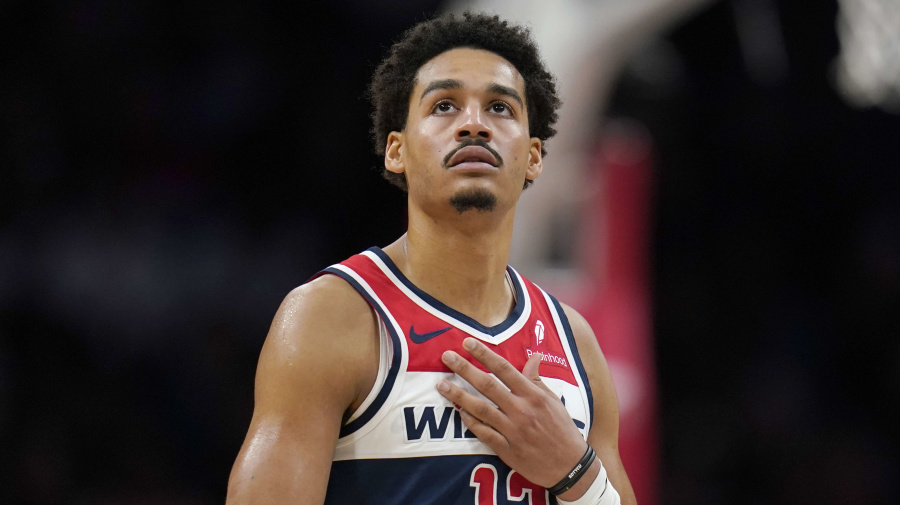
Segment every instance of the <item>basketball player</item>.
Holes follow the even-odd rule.
[[[552,136],[559,104],[553,77],[545,70],[528,32],[491,16],[449,14],[414,26],[392,49],[375,73],[371,88],[376,149],[384,156],[385,176],[408,192],[408,233],[382,249],[375,247],[329,268],[288,295],[277,312],[260,357],[256,380],[255,407],[248,434],[229,479],[228,503],[355,504],[494,504],[523,503],[634,504],[635,498],[617,451],[618,407],[609,369],[587,321],[507,266],[516,204],[525,187],[541,175],[545,141]]]

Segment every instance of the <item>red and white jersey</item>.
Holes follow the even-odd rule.
[[[461,348],[464,337],[478,338],[520,371],[532,353],[539,352],[544,355],[540,370],[542,381],[562,399],[575,424],[586,439],[592,423],[593,403],[587,377],[580,360],[569,323],[558,301],[509,267],[506,272],[516,293],[516,305],[506,320],[489,328],[449,307],[413,285],[380,248],[372,248],[324,270],[318,275],[333,274],[345,279],[368,301],[380,318],[381,362],[376,383],[368,397],[342,428],[336,448],[325,504],[450,504],[483,505],[556,503],[545,489],[531,483],[502,462],[493,451],[467,431],[456,408],[436,391],[436,383],[446,378],[476,395],[481,395],[441,362],[443,351],[454,350],[464,357],[470,356]],[[468,358],[476,366],[486,371],[475,359]]]

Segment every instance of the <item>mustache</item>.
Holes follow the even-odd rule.
[[[469,146],[478,146],[483,148],[490,152],[497,161],[498,167],[503,165],[503,160],[499,153],[489,146],[487,142],[480,138],[467,138],[462,140],[457,147],[449,152],[445,157],[443,161],[443,165],[446,169],[450,160],[459,150]]]

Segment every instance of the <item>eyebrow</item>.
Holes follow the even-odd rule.
[[[518,92],[514,89],[507,86],[502,85],[495,83],[493,83],[488,86],[488,91],[491,93],[500,95],[507,96],[517,102],[522,108],[524,105],[523,101]]]
[[[461,81],[454,79],[443,79],[430,82],[423,92],[420,99],[420,104],[426,96],[433,92],[439,90],[460,89],[464,86]],[[488,92],[508,97],[517,102],[520,106],[524,106],[523,100],[517,91],[510,87],[495,83],[491,83],[487,88]]]
[[[443,79],[430,82],[421,95],[420,102],[421,103],[427,95],[437,90],[458,89],[462,88],[462,84],[461,81],[454,79]]]

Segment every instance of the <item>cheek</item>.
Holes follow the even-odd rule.
[[[517,162],[529,159],[531,146],[530,139],[517,142],[515,147],[513,159]]]
[[[417,162],[429,165],[441,165],[443,158],[449,149],[445,142],[442,142],[438,136],[423,136],[419,142],[417,151],[418,153]]]

